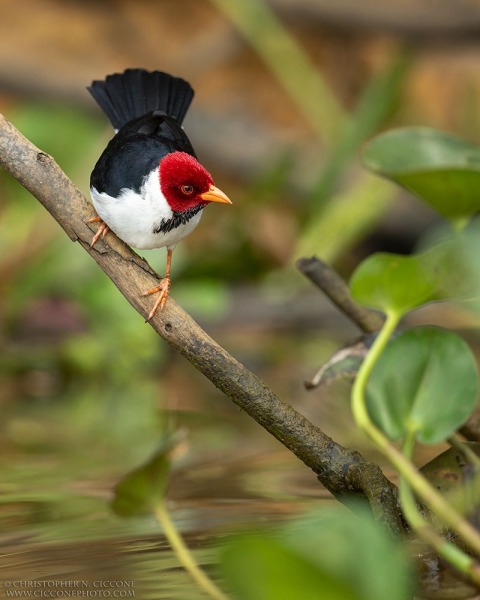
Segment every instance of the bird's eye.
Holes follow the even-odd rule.
[[[182,185],[181,188],[182,193],[186,195],[191,195],[194,191],[194,187],[191,185]]]

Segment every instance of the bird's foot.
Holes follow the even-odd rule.
[[[108,226],[99,216],[96,216],[86,221],[87,224],[96,222],[101,223],[99,228],[91,241],[90,248],[93,248],[96,243],[101,236],[102,240],[110,230]]]
[[[142,294],[143,297],[153,294],[159,293],[159,297],[157,299],[146,320],[146,322],[150,321],[156,313],[158,309],[163,310],[165,305],[168,298],[171,285],[170,277],[164,277],[158,285]]]

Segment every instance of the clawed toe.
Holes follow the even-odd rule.
[[[165,277],[161,280],[160,284],[142,294],[143,297],[154,294],[159,294],[159,295],[146,320],[146,322],[150,321],[154,316],[158,309],[163,310],[168,298],[171,284],[169,277]]]
[[[108,226],[99,216],[96,216],[86,221],[87,224],[97,222],[102,223],[93,238],[90,244],[90,248],[93,248],[96,243],[100,237],[104,239],[106,235],[110,230]]]

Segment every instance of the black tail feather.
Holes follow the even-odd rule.
[[[161,111],[174,118],[181,124],[195,93],[189,83],[184,80],[159,71],[150,72],[142,69],[127,69],[124,73],[108,75],[103,81],[95,81],[87,88],[96,101],[108,117],[115,129],[120,129],[123,125],[152,111]]]

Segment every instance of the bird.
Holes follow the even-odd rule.
[[[210,173],[198,160],[191,143],[182,126],[182,122],[194,96],[194,90],[186,80],[161,71],[150,71],[139,68],[130,68],[121,73],[113,73],[100,80],[94,80],[87,89],[111,122],[115,133],[96,163],[90,178],[90,193],[97,215],[86,222],[100,224],[92,240],[91,248],[111,230],[128,245],[140,249],[167,248],[165,275],[158,285],[144,292],[142,296],[159,294],[146,320],[151,321],[158,309],[163,310],[169,296],[172,254],[177,243],[190,234],[198,225],[204,208],[211,203],[233,204],[227,195],[216,186]]]

